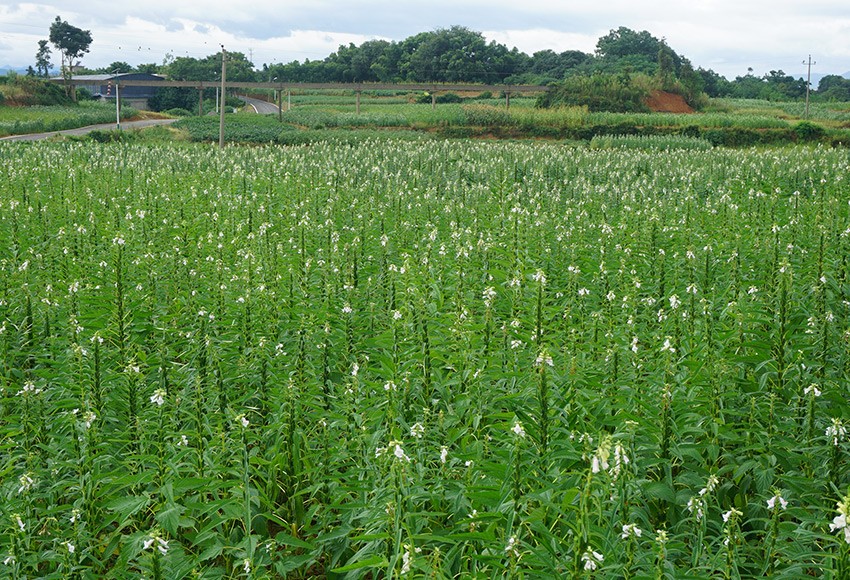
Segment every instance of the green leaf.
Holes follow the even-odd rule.
[[[376,567],[383,568],[387,566],[389,562],[386,558],[379,555],[373,555],[364,560],[333,569],[330,571],[336,573],[342,573],[367,567]]]

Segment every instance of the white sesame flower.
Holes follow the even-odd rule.
[[[788,503],[778,492],[777,494],[770,498],[766,502],[768,510],[776,510],[777,501],[782,510],[787,509]]]
[[[516,535],[513,535],[509,538],[504,551],[506,555],[512,557],[520,557],[519,546],[519,541]]]
[[[164,404],[167,394],[165,390],[161,388],[155,390],[153,394],[150,398],[150,402],[158,406],[162,406]]]
[[[600,472],[601,470],[601,465],[599,457],[595,454],[592,458],[591,463],[591,471],[595,474]]]
[[[440,455],[440,460],[441,464],[445,464],[447,459],[448,454],[448,450],[446,446],[441,446]]]
[[[349,314],[353,313],[353,310],[351,306],[347,303],[342,307],[342,313],[345,314]]]
[[[399,460],[410,462],[411,458],[407,456],[402,447],[400,442],[396,441],[392,441],[389,443],[389,447],[393,448],[393,455]]]
[[[820,397],[822,393],[821,392],[818,388],[816,384],[813,383],[804,389],[804,394],[808,395],[811,394],[815,397]]]
[[[553,360],[546,349],[543,349],[537,357],[535,361],[535,366],[539,368],[545,365],[552,367],[553,366]]]
[[[586,288],[583,287],[578,290],[578,296],[581,297],[586,296],[590,294],[590,291]]]
[[[642,536],[642,530],[635,524],[623,524],[622,528],[621,539],[627,539],[630,537],[638,537],[638,538]]]
[[[545,285],[547,280],[545,274],[542,270],[538,269],[532,276],[533,280],[537,282],[541,285]]]
[[[183,447],[188,446],[189,442],[188,438],[185,434],[181,434],[180,439],[177,443],[176,445],[179,447]]]
[[[519,421],[515,421],[515,423],[511,430],[519,437],[525,437],[526,433],[523,427]]]
[[[739,516],[743,516],[743,513],[735,508],[731,508],[731,509],[724,513],[722,516],[724,522],[728,522],[731,518],[733,521]]]
[[[824,431],[827,438],[831,439],[834,446],[838,446],[845,437],[847,433],[847,430],[842,421],[838,418],[833,418],[831,425]]]
[[[91,411],[87,411],[89,412],[84,413],[82,417],[83,419],[83,423],[86,429],[89,429],[97,418],[96,414]]]
[[[63,546],[64,545],[69,553],[70,554],[76,553],[75,552],[75,545],[68,541],[62,542]]]
[[[20,531],[22,532],[24,531],[26,526],[22,519],[20,515],[15,514],[13,517]]]
[[[24,382],[24,384],[22,389],[16,393],[16,396],[26,395],[36,395],[41,393],[42,389],[36,387],[34,382],[30,381]]]
[[[246,575],[250,574],[252,569],[251,564],[251,562],[249,558],[245,558],[242,563],[243,571]]]
[[[704,500],[700,497],[693,497],[688,500],[687,508],[689,512],[694,515],[697,521],[701,521],[704,515]]]
[[[19,477],[19,483],[20,485],[18,489],[19,494],[27,491],[32,488],[35,482],[31,476],[31,473],[25,473]]]
[[[672,346],[671,339],[668,337],[666,337],[664,343],[661,349],[661,352],[669,352],[672,354],[676,352],[676,348]]]
[[[402,317],[402,313],[398,310],[393,310],[392,312],[392,316],[393,320],[400,320]]]
[[[681,302],[676,294],[674,294],[669,297],[669,301],[671,309],[677,309],[681,304]]]
[[[410,429],[410,435],[415,438],[420,439],[424,436],[425,429],[421,422],[416,422]]]
[[[604,561],[604,556],[600,553],[590,550],[584,552],[581,558],[584,563],[584,570],[589,571],[593,571],[597,569],[599,565]]]

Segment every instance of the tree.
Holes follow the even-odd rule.
[[[681,57],[669,48],[664,40],[659,40],[646,31],[637,32],[625,27],[621,27],[616,30],[611,30],[608,35],[599,38],[596,47],[596,54],[602,69],[607,72],[613,72],[626,66],[631,68],[635,72],[642,72],[648,74],[658,74],[660,52],[664,51],[666,59],[672,59],[672,63],[666,62],[673,74],[678,75],[681,64]]]
[[[115,61],[106,67],[106,73],[117,74],[128,73],[132,71],[133,67],[129,63],[122,61]]]
[[[65,82],[66,93],[70,94],[72,99],[76,102],[76,92],[70,82],[74,67],[79,65],[83,55],[89,52],[89,48],[92,41],[91,31],[83,30],[72,25],[57,16],[50,27],[49,40],[60,53],[62,74]]]
[[[45,78],[49,78],[49,72],[53,67],[51,60],[50,62],[51,51],[48,45],[49,41],[47,40],[39,40],[38,43],[39,48],[36,54],[36,63],[35,67],[36,75]]]
[[[136,69],[139,73],[156,74],[159,72],[159,66],[155,63],[144,63],[136,66]]]

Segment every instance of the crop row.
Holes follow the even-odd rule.
[[[0,462],[0,569],[9,577],[424,577],[846,577],[850,547],[844,536],[849,476],[847,431],[850,348],[850,213],[846,193],[850,158],[845,150],[797,147],[777,151],[577,149],[537,144],[368,141],[351,146],[331,141],[301,147],[227,148],[85,144],[0,145]]]

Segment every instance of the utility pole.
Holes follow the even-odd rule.
[[[804,119],[808,119],[809,113],[809,98],[811,83],[811,69],[812,65],[817,63],[812,61],[811,55],[809,55],[807,61],[803,61],[803,64],[808,64],[807,75],[806,91],[805,108],[805,112]]]
[[[225,107],[226,67],[226,61],[227,55],[223,44],[221,45],[222,53],[221,89],[220,105],[219,109],[220,115],[219,140],[219,147],[224,148],[224,129]]]
[[[116,103],[116,129],[120,131],[121,130],[120,115],[121,108],[120,103],[120,95],[119,82],[116,77],[115,83],[116,95],[115,93]]]

